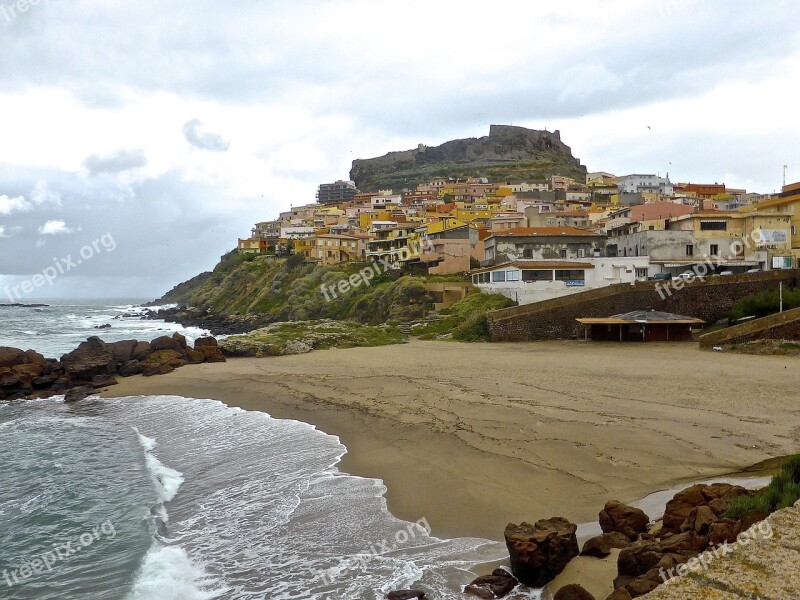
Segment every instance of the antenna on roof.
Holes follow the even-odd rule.
[[[788,166],[789,165],[783,165],[783,187],[787,186],[786,185],[786,173]]]

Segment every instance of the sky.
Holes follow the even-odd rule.
[[[64,297],[157,298],[178,283],[210,268],[260,221],[276,218],[280,210],[313,202],[318,183],[347,178],[352,160],[454,139],[487,135],[490,123],[561,131],[562,139],[591,171],[669,174],[672,181],[716,182],[761,193],[779,191],[785,170],[788,182],[800,180],[800,124],[796,101],[800,78],[800,6],[794,1],[605,0],[601,1],[271,0],[0,0],[0,302]]]

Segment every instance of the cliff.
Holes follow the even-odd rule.
[[[368,192],[391,188],[397,191],[415,186],[439,177],[486,177],[493,181],[521,182],[543,180],[552,175],[561,175],[583,180],[587,170],[573,154],[570,148],[561,141],[559,131],[552,132],[533,130],[515,126],[492,125],[487,137],[452,140],[435,147],[420,146],[416,149],[398,152],[391,152],[381,157],[353,160],[350,176],[360,190]]]

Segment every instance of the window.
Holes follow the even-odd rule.
[[[565,249],[561,249],[560,251],[559,249],[559,254],[560,258],[566,258],[567,256],[567,250]]]
[[[700,226],[701,231],[723,231],[727,230],[727,221],[701,221]]]
[[[693,256],[693,251],[694,249],[693,244],[687,244],[686,247],[686,256]]]
[[[528,248],[524,248],[526,249],[523,249],[523,258],[526,259],[530,259],[533,257],[533,253],[532,249]]]
[[[797,226],[793,225],[791,227],[791,234],[792,236],[796,235],[797,231],[796,232],[796,227]]]
[[[548,281],[552,281],[552,270],[522,270],[522,282]]]
[[[492,281],[493,283],[500,282],[505,282],[505,278],[506,272],[504,271],[495,271],[493,272],[492,273]]]
[[[586,253],[585,249],[581,248],[577,250],[577,256],[580,258],[584,258],[586,254]]]
[[[573,281],[577,282],[578,281],[583,282],[585,279],[584,270],[555,270],[555,279],[558,281],[567,281],[571,282]]]
[[[507,271],[506,274],[506,281],[519,281],[520,279],[520,271]]]
[[[719,250],[718,245],[716,244],[711,244],[710,247],[710,255],[713,256],[718,256]]]

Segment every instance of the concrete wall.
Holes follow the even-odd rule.
[[[658,293],[657,282],[641,282],[633,284],[619,284],[551,300],[490,312],[487,317],[491,339],[495,341],[527,341],[549,339],[568,339],[583,335],[583,327],[574,320],[581,317],[603,317],[632,311],[653,309],[702,319],[710,324],[726,317],[734,303],[743,297],[764,291],[777,290],[781,281],[788,287],[797,287],[800,280],[800,270],[795,269],[705,279],[687,284],[680,290],[674,290],[671,296]]]
[[[737,343],[757,339],[800,339],[800,307],[754,320],[700,336],[699,341],[701,347],[706,348],[721,344]]]

